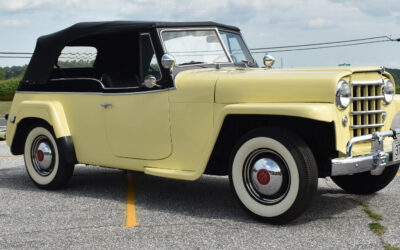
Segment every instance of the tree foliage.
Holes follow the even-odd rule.
[[[23,65],[25,66],[18,66],[4,67],[0,67],[0,80],[6,80],[16,78],[21,78],[24,74],[26,70],[27,66],[28,65]]]
[[[58,66],[62,68],[86,68],[93,67],[94,61],[92,60],[74,60],[70,61],[58,61]]]
[[[399,94],[400,94],[400,69],[396,69],[386,68],[385,70],[389,72],[393,77],[396,85],[396,93]]]

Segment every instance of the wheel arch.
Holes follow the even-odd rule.
[[[225,117],[215,144],[205,170],[204,174],[223,175],[228,174],[229,168],[229,163],[230,155],[237,141],[245,134],[251,130],[262,127],[280,127],[292,131],[302,138],[311,149],[315,157],[317,163],[319,175],[321,177],[327,176],[330,172],[329,158],[337,157],[334,122],[320,121],[301,117],[277,115],[256,115],[230,114]]]
[[[74,164],[78,162],[76,156],[74,144],[72,138],[72,136],[68,136],[56,137],[54,131],[53,126],[43,119],[35,117],[27,117],[18,122],[15,134],[13,138],[12,143],[10,149],[13,155],[20,155],[24,153],[25,142],[26,138],[31,130],[35,127],[41,126],[46,128],[54,135],[57,145],[67,162]]]
[[[15,117],[15,123],[8,123],[7,128],[6,137],[9,144],[10,148],[19,147],[19,144],[15,146],[14,143],[19,142],[21,137],[24,139],[28,133],[26,130],[30,128],[34,123],[39,122],[44,122],[51,127],[53,131],[56,138],[66,137],[71,136],[71,133],[67,121],[65,114],[64,109],[61,103],[57,101],[23,101],[18,104],[16,112],[10,113],[10,117]]]
[[[26,138],[31,129],[36,126],[44,126],[52,132],[56,140],[57,144],[65,158],[71,163],[76,163],[77,161],[74,145],[62,104],[56,101],[24,101],[19,104],[17,113],[11,114],[16,117],[15,124],[8,124],[7,129],[7,140],[9,143],[11,151],[14,155],[18,155],[23,154]]]

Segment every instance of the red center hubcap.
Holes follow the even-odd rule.
[[[268,171],[264,169],[260,169],[262,170],[259,170],[257,174],[257,178],[258,182],[262,185],[267,185],[270,181],[270,175]]]
[[[44,157],[44,155],[43,151],[39,150],[37,153],[37,158],[39,161],[43,161]]]

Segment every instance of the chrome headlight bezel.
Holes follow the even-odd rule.
[[[393,100],[395,92],[395,88],[394,85],[390,79],[386,78],[383,80],[384,82],[382,86],[382,92],[384,103],[387,105],[389,105]]]
[[[344,110],[348,107],[350,106],[351,100],[351,90],[350,86],[346,81],[342,80],[338,82],[336,90],[336,105],[339,109]]]

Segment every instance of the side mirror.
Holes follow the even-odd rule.
[[[264,65],[268,68],[271,68],[272,66],[275,62],[275,61],[274,57],[270,55],[268,53],[264,55],[263,60]]]
[[[172,55],[168,54],[164,54],[161,59],[161,63],[164,68],[167,69],[172,69],[174,67],[175,63],[175,59]]]
[[[158,87],[162,87],[160,85],[156,84],[157,81],[155,76],[151,75],[147,75],[144,80],[143,85],[148,88]]]

